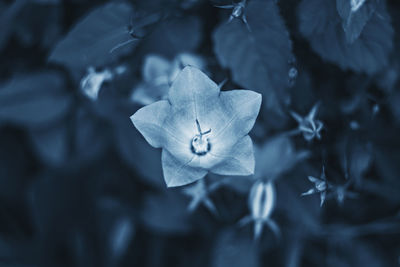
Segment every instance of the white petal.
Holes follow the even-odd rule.
[[[162,163],[164,178],[166,183],[168,187],[172,187],[181,186],[194,182],[202,178],[207,174],[207,170],[199,168],[194,168],[189,166],[190,161],[188,162],[181,162],[172,155],[167,150],[163,149],[162,154]]]
[[[212,149],[209,153],[213,156],[220,158],[225,158],[222,162],[212,168],[211,167],[211,172],[221,175],[250,175],[254,174],[255,162],[253,150],[253,146],[251,138],[247,135],[237,143],[233,146],[231,150],[226,152],[226,154],[214,154]]]
[[[208,76],[198,69],[191,66],[186,66],[179,74],[172,84],[169,92],[168,97],[173,107],[177,109],[188,109],[188,113],[190,114],[189,119],[194,123],[197,118],[200,123],[207,120],[210,108],[210,106],[217,105],[218,97],[220,91],[218,85],[211,80]]]
[[[148,55],[145,59],[145,61],[143,67],[143,72],[142,74],[146,82],[151,82],[158,78],[162,76],[168,77],[169,72],[171,68],[172,64],[162,57],[155,55]]]
[[[215,139],[217,144],[222,144],[224,143],[228,145],[237,143],[239,139],[248,134],[255,122],[260,109],[262,99],[261,94],[248,90],[233,90],[229,91],[221,92],[220,97],[222,104],[229,119],[226,123],[219,128],[217,133],[213,132],[213,139]]]
[[[159,101],[144,107],[140,109],[134,114],[130,117],[131,120],[140,133],[142,134],[148,143],[152,146],[157,148],[161,147],[165,141],[165,132],[163,129],[163,125],[166,118],[170,110],[170,104],[165,100]]]

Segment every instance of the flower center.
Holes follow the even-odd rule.
[[[200,135],[196,135],[192,140],[192,152],[198,155],[204,155],[210,150],[211,146],[211,145],[209,142],[208,138],[204,137]]]
[[[208,138],[204,136],[211,132],[211,129],[205,132],[202,132],[200,125],[197,119],[196,118],[196,122],[197,128],[199,133],[194,136],[191,143],[191,149],[194,154],[201,156],[205,155],[211,148],[211,143],[210,143]]]

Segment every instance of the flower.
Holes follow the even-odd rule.
[[[81,89],[86,96],[90,99],[92,100],[96,100],[98,98],[98,94],[100,90],[102,85],[105,81],[109,81],[113,78],[113,74],[110,70],[106,69],[100,72],[96,72],[94,68],[93,67],[89,67],[86,75],[81,81],[80,85]]]
[[[161,56],[149,54],[145,59],[142,72],[143,78],[143,82],[138,85],[134,90],[131,96],[133,102],[143,105],[147,105],[160,100],[167,98],[168,90],[171,84],[175,79],[181,70],[186,66],[193,66],[203,70],[205,69],[205,63],[201,57],[187,53],[178,54],[173,61],[169,61]]]
[[[314,188],[309,189],[308,191],[301,194],[301,196],[312,195],[310,194],[315,194],[319,193],[320,195],[320,206],[322,207],[323,204],[326,198],[327,191],[329,187],[329,185],[326,180],[325,169],[323,166],[322,172],[320,178],[317,178],[312,176],[308,176],[309,181],[313,183],[314,183]]]
[[[254,124],[261,105],[261,94],[248,90],[235,90],[221,92],[219,87],[201,71],[195,67],[187,66],[181,72],[172,84],[168,94],[168,99],[155,102],[138,110],[130,119],[151,146],[162,149],[162,164],[164,178],[168,187],[186,185],[202,178],[210,171],[222,175],[250,175],[254,173],[255,164],[252,141],[248,134]]]
[[[307,116],[303,117],[298,114],[297,113],[292,111],[291,114],[293,118],[297,121],[299,125],[298,128],[298,132],[301,132],[306,140],[309,141],[313,140],[315,137],[320,140],[321,139],[321,135],[320,133],[323,128],[323,123],[320,121],[315,119],[316,114],[318,109],[318,104],[315,104]]]
[[[217,5],[216,7],[224,9],[232,9],[232,11],[228,21],[228,23],[232,21],[233,19],[237,18],[241,20],[246,26],[249,31],[251,31],[249,26],[247,20],[244,10],[246,6],[246,1],[248,0],[243,0],[239,2],[229,5],[221,5],[223,6]]]
[[[188,196],[192,198],[188,207],[189,212],[193,212],[197,209],[200,204],[202,204],[207,208],[214,214],[218,213],[217,212],[215,205],[209,197],[209,193],[218,188],[216,187],[212,188],[208,188],[203,179],[200,180],[183,188],[183,193]]]
[[[280,231],[277,225],[270,217],[275,206],[275,201],[276,197],[275,188],[272,181],[268,181],[258,180],[253,185],[250,191],[248,202],[249,208],[251,212],[251,215],[244,218],[240,221],[240,224],[243,225],[253,221],[254,223],[254,238],[257,239],[261,236],[264,224],[268,225],[275,235],[278,236],[280,235]]]

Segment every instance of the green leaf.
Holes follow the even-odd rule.
[[[256,160],[256,168],[255,177],[259,179],[268,179],[273,180],[278,178],[286,172],[293,168],[296,164],[305,159],[311,154],[307,151],[302,150],[296,151],[294,144],[288,137],[277,136],[270,139],[260,146],[256,146],[255,152]]]
[[[138,54],[157,54],[164,57],[171,58],[175,57],[177,54],[185,52],[192,52],[198,48],[203,39],[203,27],[202,22],[199,17],[191,16],[187,16],[183,17],[173,17],[161,21],[155,26],[153,31],[148,34],[143,40],[138,48]]]
[[[389,15],[386,10],[385,3],[381,1],[376,10],[364,27],[358,39],[351,44],[347,42],[346,37],[341,24],[341,19],[336,11],[335,0],[320,1],[318,0],[303,0],[300,5],[298,12],[300,32],[310,42],[312,49],[326,61],[336,64],[344,70],[352,70],[358,72],[363,72],[369,74],[373,74],[379,71],[388,64],[393,45],[394,30],[391,24]]]
[[[364,27],[372,16],[380,0],[370,0],[366,1],[359,7],[351,5],[352,1],[346,0],[336,0],[336,4],[338,12],[342,20],[342,26],[345,33],[346,39],[348,43],[353,43],[360,35]]]
[[[63,64],[72,70],[77,71],[81,71],[90,66],[101,66],[116,60],[117,58],[130,52],[136,45],[137,41],[135,41],[129,32],[130,21],[133,10],[129,4],[123,3],[109,3],[98,8],[93,11],[78,23],[56,46],[49,56],[49,61]],[[126,45],[118,47],[125,43]]]
[[[288,84],[289,59],[292,59],[292,47],[288,32],[280,15],[277,5],[272,1],[249,1],[244,11],[247,19],[250,31],[241,20],[235,19],[228,23],[224,22],[216,29],[213,35],[214,45],[214,51],[219,61],[222,66],[231,70],[234,81],[243,87],[257,91],[263,94],[264,98],[264,105],[278,113],[282,113],[280,102],[284,91]]]
[[[38,127],[45,126],[57,120],[62,119],[69,109],[72,101],[71,95],[65,90],[63,77],[54,72],[42,72],[25,76],[17,76],[7,83],[0,87],[0,121],[4,121],[31,127]]]

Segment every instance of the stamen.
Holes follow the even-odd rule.
[[[201,136],[205,135],[211,132],[211,129],[208,130],[204,132],[202,132],[200,124],[198,120],[199,119],[196,119],[196,123],[197,129],[199,133],[200,137]]]
[[[202,135],[201,128],[198,120],[196,117],[196,123],[199,134]]]
[[[205,135],[211,132],[211,129],[207,130],[206,132],[202,133],[201,134],[201,135]]]
[[[193,138],[191,144],[191,151],[195,154],[199,156],[202,156],[207,154],[207,153],[211,148],[211,144],[210,144],[208,139],[203,135],[205,135],[211,132],[211,129],[208,130],[204,132],[202,132],[200,124],[198,120],[196,118],[196,124],[198,132]]]

